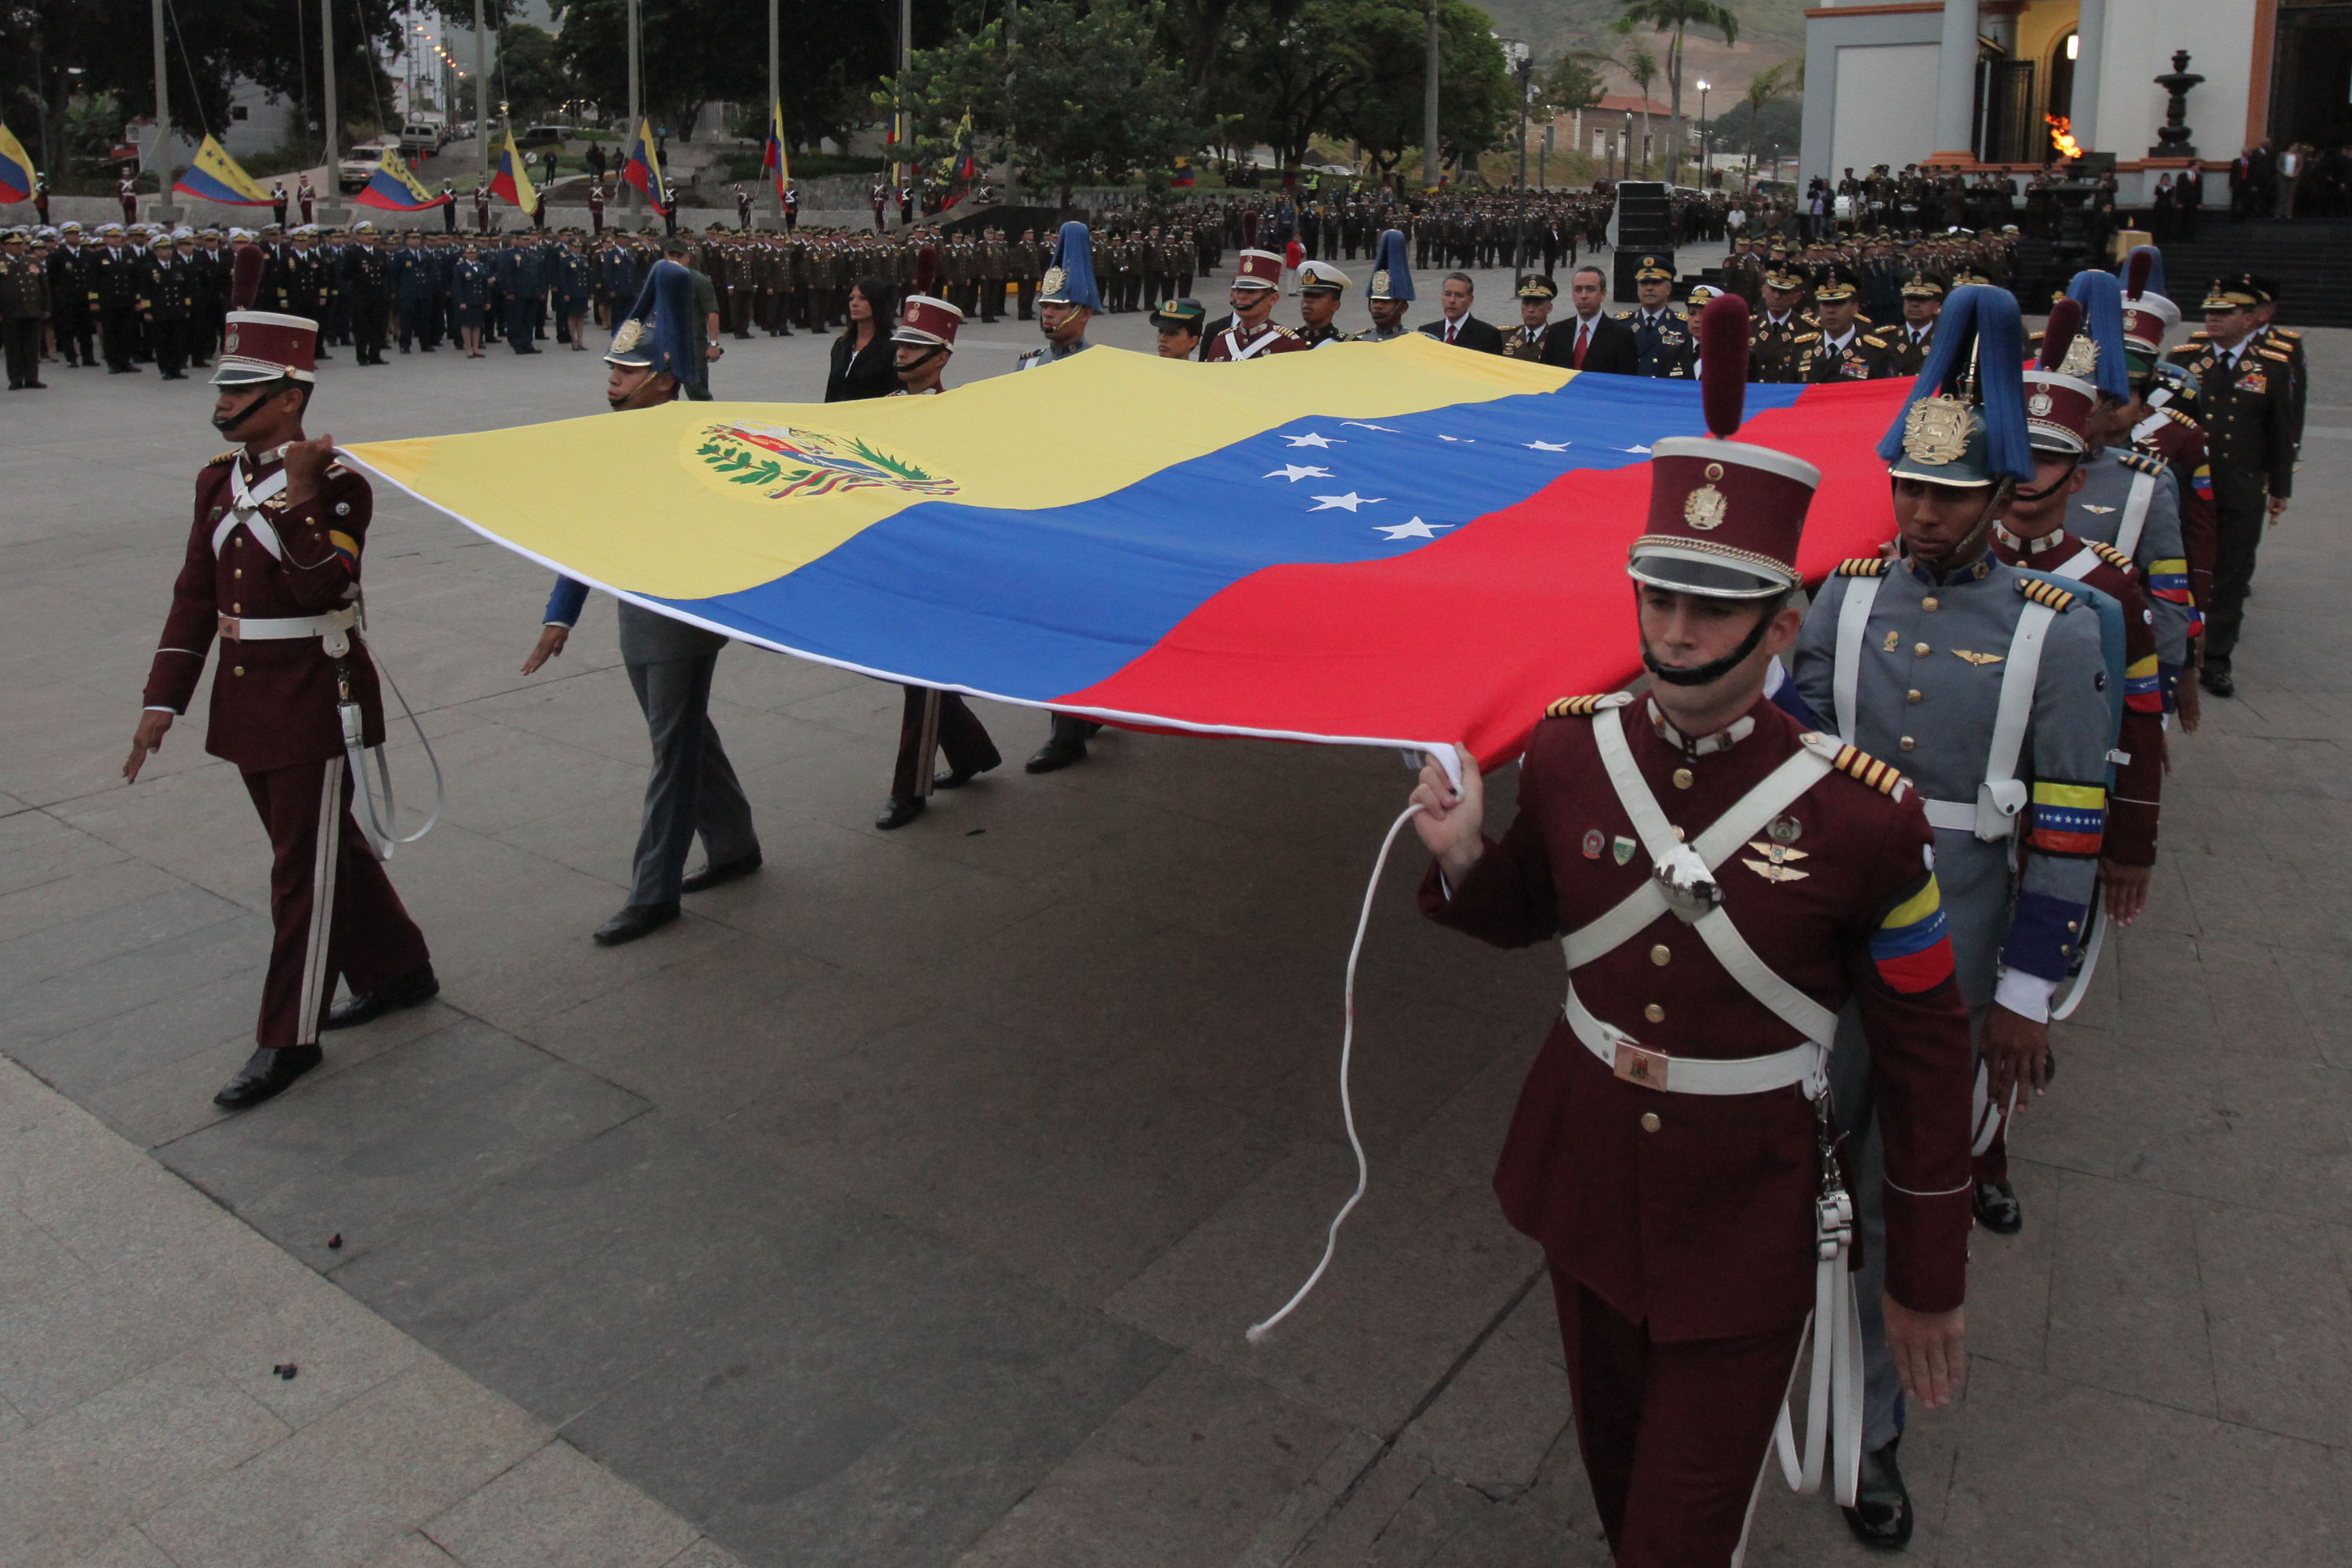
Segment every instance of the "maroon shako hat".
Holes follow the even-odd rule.
[[[318,324],[309,318],[260,310],[231,310],[225,316],[225,331],[212,384],[218,385],[247,384],[289,378],[307,382],[315,380],[315,352]]]
[[[2082,328],[2084,313],[2081,303],[2068,297],[2053,301],[2047,321],[2037,364],[2022,374],[2029,446],[2034,450],[2080,457],[2090,450],[2089,425],[2102,397],[2095,384],[2061,371]]]
[[[1630,547],[1628,572],[1638,582],[1675,591],[1720,598],[1759,599],[1790,592],[1802,584],[1796,563],[1804,519],[1822,475],[1812,464],[1770,448],[1729,439],[1743,417],[1749,322],[1747,302],[1734,293],[1709,300],[1697,321],[1704,405],[1710,437],[1668,437],[1653,443],[1651,501],[1646,530]]]

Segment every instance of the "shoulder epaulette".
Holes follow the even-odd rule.
[[[1018,360],[1024,361],[1035,359],[1041,356],[1045,351],[1041,348],[1024,352],[1017,356]]]
[[[1816,331],[1797,335],[1792,341],[1799,343],[1804,343],[1816,342],[1820,340],[1822,334]]]
[[[2017,581],[2017,588],[2021,596],[2030,602],[2044,605],[2057,611],[2065,611],[2075,602],[2074,595],[2042,578],[2021,575]]]
[[[2117,460],[2124,466],[2137,471],[2154,475],[2163,473],[2168,466],[2163,458],[2156,455],[2129,448],[2118,447],[2116,451]]]
[[[1874,349],[1885,349],[1888,344],[1883,338],[1873,336],[1868,336],[1862,339],[1863,342]]]
[[[1547,718],[1588,717],[1600,710],[1625,706],[1634,700],[1630,693],[1620,691],[1611,693],[1567,697],[1556,700],[1546,707]]]
[[[2293,342],[2300,342],[2300,332],[2294,330],[2275,326],[2270,329],[2273,335]]]
[[[243,448],[231,448],[208,460],[205,467],[221,465],[233,461]]]
[[[1622,310],[1611,312],[1611,319],[1620,321],[1627,321],[1632,319],[1633,313],[1630,310]]]
[[[2200,429],[2201,426],[2194,416],[2177,407],[2168,406],[2161,411],[2170,419],[2182,425]]]
[[[1800,742],[1813,752],[1830,762],[1833,769],[1894,799],[1900,799],[1908,782],[1899,769],[1828,734],[1817,731],[1805,731]]]
[[[1843,577],[1873,577],[1885,575],[1894,563],[1884,557],[1849,558],[1839,563],[1835,571],[1836,575]]]
[[[1273,323],[1273,330],[1280,335],[1289,338],[1295,338],[1299,335],[1296,330],[1278,323]]]
[[[2191,331],[2189,336],[2189,342],[2202,342],[2208,340],[2209,332],[2203,329],[2198,329]]]
[[[2127,574],[2136,569],[2133,560],[2108,543],[2090,540],[2089,548],[2109,565]]]
[[[2261,356],[2281,363],[2291,363],[2293,356],[2285,351],[2265,347],[2256,350]]]

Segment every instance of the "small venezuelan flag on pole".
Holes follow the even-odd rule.
[[[18,204],[29,199],[37,184],[34,168],[29,155],[22,144],[4,124],[0,124],[0,205]]]
[[[641,120],[630,146],[621,176],[624,181],[635,186],[658,207],[664,203],[667,188],[662,174],[656,143],[648,121]]]
[[[766,143],[762,154],[762,168],[772,172],[774,188],[780,198],[784,195],[790,181],[788,151],[785,143],[780,100],[772,100],[772,118]]]
[[[509,130],[507,133],[489,187],[489,192],[530,216],[537,208],[536,193]]]

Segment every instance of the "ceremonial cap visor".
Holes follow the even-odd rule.
[[[1900,294],[1906,297],[1941,298],[1945,292],[1943,285],[1933,277],[1923,272],[1915,272],[1904,279],[1900,289]]]
[[[1817,302],[1836,302],[1856,298],[1857,281],[1853,271],[1842,264],[1826,269],[1813,289]]]
[[[1244,249],[1238,254],[1236,272],[1231,287],[1237,289],[1277,289],[1284,263],[1281,256],[1265,250]]]
[[[1538,274],[1526,274],[1518,279],[1515,296],[1523,299],[1553,300],[1557,298],[1558,290],[1553,279]]]
[[[1628,574],[1640,583],[1677,592],[1728,599],[1762,599],[1787,593],[1802,583],[1795,563],[1804,521],[1822,475],[1811,464],[1774,449],[1731,439],[1743,416],[1749,315],[1744,300],[1727,293],[1709,301],[1698,318],[1704,404],[1710,437],[1664,438],[1652,443],[1650,506],[1645,529],[1629,549]]]
[[[1350,287],[1352,282],[1347,273],[1328,261],[1311,259],[1302,262],[1298,270],[1300,289],[1303,293],[1318,291],[1341,294]]]
[[[228,312],[212,385],[240,385],[288,378],[314,383],[317,322],[308,318],[267,311],[239,310]]]
[[[1633,275],[1636,281],[1674,281],[1675,274],[1671,267],[1658,256],[1645,254],[1638,258]]]
[[[1202,301],[1187,297],[1162,301],[1150,314],[1150,321],[1154,328],[1182,327],[1198,333],[1205,324],[1206,310]]]
[[[934,297],[919,294],[907,297],[896,329],[891,335],[893,342],[952,349],[964,315],[959,307]]]
[[[2201,308],[2208,311],[2242,310],[2271,302],[2272,295],[2250,274],[2242,274],[2235,277],[2215,279],[2210,287]]]

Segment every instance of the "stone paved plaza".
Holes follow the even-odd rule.
[[[1357,1095],[1373,1181],[1321,1291],[1262,1347],[1242,1334],[1294,1289],[1351,1178],[1335,1092],[1342,961],[1371,856],[1410,780],[1392,753],[1112,733],[1083,768],[1024,777],[1041,716],[982,705],[1009,765],[898,834],[877,833],[900,700],[887,685],[740,647],[720,659],[714,713],[757,811],[768,867],[639,944],[598,950],[587,933],[622,900],[647,748],[600,597],[560,663],[523,679],[548,574],[382,488],[367,561],[373,646],[416,707],[450,776],[448,819],[391,866],[446,983],[439,1003],[330,1040],[327,1065],[275,1103],[226,1119],[208,1095],[247,1051],[268,931],[265,841],[236,778],[183,722],[135,788],[118,780],[210,433],[207,387],[58,368],[0,413],[0,1561],[14,1567],[1205,1568],[1598,1565],[1607,1561],[1578,1461],[1541,1259],[1502,1223],[1486,1183],[1517,1083],[1559,994],[1557,956],[1486,951],[1413,916],[1409,845],[1379,900],[1360,978]],[[2335,1565],[2352,1539],[2352,804],[2344,500],[2352,473],[2352,336],[2310,333],[2317,384],[2299,500],[2267,545],[2234,700],[2178,744],[2151,914],[2111,948],[2094,1001],[2058,1034],[2062,1073],[2014,1136],[2027,1229],[1974,1245],[1972,1382],[1954,1410],[1915,1420],[1903,1457],[1922,1515],[1912,1559],[1941,1565]],[[356,441],[492,427],[601,411],[602,362],[584,353],[465,361],[447,349],[373,371],[326,366],[310,430]],[[1830,1507],[1772,1485],[1748,1561],[1774,1567],[1865,1562]],[[824,339],[729,344],[722,397],[819,396]],[[1003,373],[1034,329],[973,325],[950,382]],[[1135,315],[1102,322],[1097,341],[1141,348],[1149,328]],[[423,796],[423,757],[394,748],[405,800]],[[1485,276],[1482,315],[1510,321],[1502,278]]]

